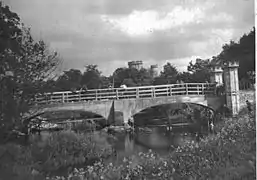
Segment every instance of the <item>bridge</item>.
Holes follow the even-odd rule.
[[[34,108],[42,112],[68,110],[80,110],[94,113],[100,115],[110,122],[114,121],[116,111],[123,113],[123,119],[126,124],[129,118],[147,108],[159,105],[175,103],[193,103],[207,106],[215,110],[225,103],[223,96],[215,96],[215,84],[211,83],[185,83],[183,84],[173,84],[153,86],[130,87],[126,88],[98,89],[83,91],[77,91],[73,92],[69,91],[48,93],[39,95],[36,98],[36,105]]]

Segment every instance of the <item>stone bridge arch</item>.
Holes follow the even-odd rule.
[[[208,107],[214,110],[218,109],[220,107],[224,104],[224,101],[222,97],[213,96],[197,95],[190,95],[188,96],[174,96],[166,97],[154,98],[134,99],[117,100],[114,105],[115,109],[115,111],[119,111],[123,112],[123,115],[125,123],[127,122],[129,118],[145,109],[149,108],[150,107],[159,105],[177,103],[192,103],[197,104]]]
[[[161,104],[156,106],[152,106],[149,108],[144,109],[133,115],[134,123],[138,126],[143,126],[149,123],[149,121],[151,125],[155,120],[164,118],[164,119],[173,121],[174,119],[176,123],[177,122],[179,118],[181,122],[184,122],[188,117],[188,115],[191,115],[193,119],[193,114],[195,113],[195,109],[199,109],[200,114],[205,113],[210,111],[214,115],[215,110],[212,108],[208,106],[197,103],[187,102],[173,102],[175,103]],[[203,110],[209,110],[207,111],[201,111]]]
[[[193,105],[197,107],[197,106],[199,107],[203,107],[201,108],[207,109],[213,112],[215,112],[215,111],[212,107],[198,103],[190,102],[174,102],[172,103],[168,103],[156,105],[145,108],[147,109],[142,109],[142,110],[136,113],[137,114],[143,112],[143,111],[148,109],[150,108],[154,108],[160,106],[171,105],[175,105],[172,107],[176,108],[180,108],[184,107],[182,106],[188,104],[190,105]]]
[[[38,114],[40,114],[39,115],[46,112],[63,111],[81,111],[93,113],[101,116],[107,120],[108,121],[112,121],[113,117],[113,113],[114,103],[113,101],[93,101],[89,102],[83,102],[72,103],[56,104],[52,104],[43,106],[39,106],[35,107],[31,110],[34,117],[35,116]]]

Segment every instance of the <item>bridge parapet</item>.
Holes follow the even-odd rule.
[[[165,97],[180,95],[209,95],[214,94],[215,90],[215,83],[184,83],[182,84],[173,84],[153,86],[130,87],[126,88],[99,89],[88,90],[84,91],[74,91],[76,92],[69,91],[57,92],[41,94],[36,97],[36,103],[42,105],[46,104],[59,103],[77,102],[90,101],[103,101],[108,100],[131,99],[152,98],[161,97]]]

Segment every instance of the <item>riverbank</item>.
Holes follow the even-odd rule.
[[[9,171],[17,175],[7,179],[46,179],[46,171],[54,171],[54,167],[58,167],[63,164],[68,166],[69,176],[75,179],[134,179],[225,179],[255,179],[256,137],[255,114],[250,118],[245,110],[241,113],[237,118],[224,119],[226,120],[217,125],[216,130],[217,134],[208,136],[199,143],[188,143],[184,145],[168,155],[161,156],[150,151],[147,153],[140,153],[117,161],[107,162],[105,160],[108,155],[113,155],[111,150],[106,141],[112,141],[112,139],[106,139],[106,137],[111,138],[107,134],[96,139],[89,137],[87,138],[83,135],[71,134],[67,132],[59,136],[52,136],[46,145],[42,144],[37,144],[37,149],[27,149],[17,145],[9,145],[0,147],[1,162],[0,165],[1,169],[5,168],[5,173]],[[32,152],[36,152],[40,154],[41,151],[49,153],[40,156],[36,156]],[[47,179],[57,180],[62,178],[55,176]],[[9,163],[5,163],[5,159],[9,157]],[[89,159],[97,162],[89,164]],[[75,163],[83,163],[78,168]],[[5,179],[1,171],[1,178]],[[2,151],[8,150],[5,154]],[[72,173],[72,166],[74,170]]]

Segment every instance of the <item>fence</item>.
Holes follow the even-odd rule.
[[[151,86],[133,87],[123,88],[101,89],[97,89],[84,91],[80,91],[70,92],[72,91],[57,92],[41,94],[37,95],[36,100],[36,104],[62,103],[70,102],[93,101],[100,101],[117,99],[122,99],[145,98],[152,98],[168,96],[185,95],[200,95],[213,94],[215,89],[215,84],[205,83],[186,83],[184,84],[173,84],[165,85]]]

